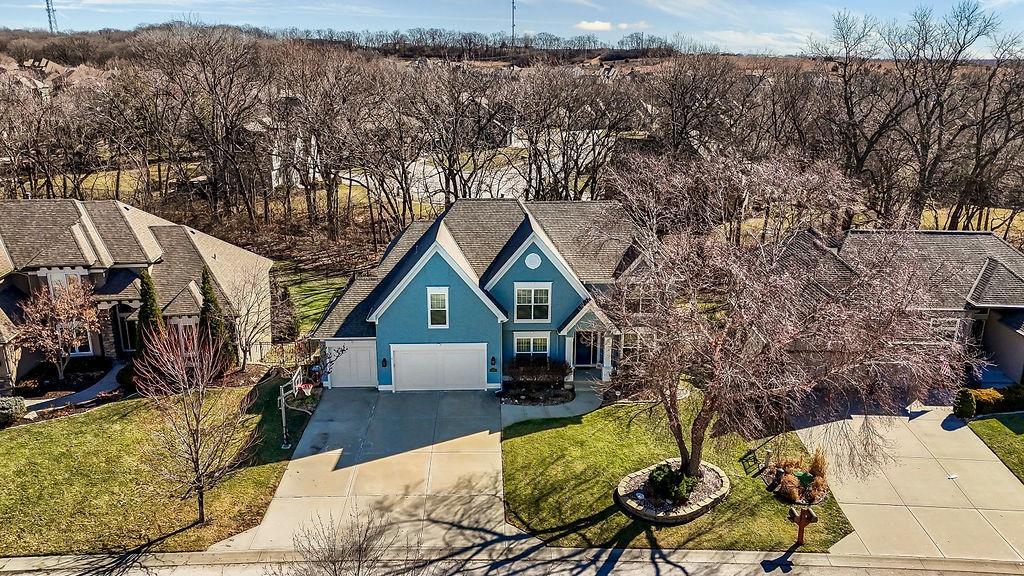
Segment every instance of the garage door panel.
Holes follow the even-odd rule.
[[[376,370],[376,348],[375,341],[355,341],[339,341],[327,343],[328,354],[336,354],[336,349],[345,348],[343,352],[334,359],[329,378],[330,387],[364,387],[377,385]]]
[[[478,390],[486,388],[486,344],[440,344],[438,345],[394,345],[392,354],[394,370],[393,374],[395,390]]]

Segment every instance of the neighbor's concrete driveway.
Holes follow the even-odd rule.
[[[856,476],[847,470],[837,469],[830,480],[832,491],[856,531],[830,550],[839,553],[1009,560],[1021,560],[1024,555],[1024,486],[969,428],[951,416],[948,409],[937,408],[912,418],[903,417],[855,416],[849,425],[861,426],[866,418],[883,419],[875,422],[884,433],[892,459],[867,476]],[[811,450],[823,440],[830,424],[802,429],[797,433]]]
[[[317,516],[350,523],[356,515],[388,516],[396,545],[448,548],[478,544],[482,540],[502,541],[510,528],[505,522],[502,496],[499,400],[487,392],[431,392],[381,393],[367,389],[327,389],[307,427],[260,526],[215,545],[211,550],[280,550],[293,548],[292,537]]]

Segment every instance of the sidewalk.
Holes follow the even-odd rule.
[[[74,405],[93,400],[99,395],[116,389],[119,385],[116,378],[117,373],[125,366],[119,362],[114,364],[110,371],[106,374],[95,384],[83,390],[58,398],[40,401],[26,405],[28,412],[35,412]]]
[[[845,575],[874,576],[894,572],[940,574],[984,573],[1024,576],[1024,563],[897,557],[874,557],[851,555],[732,551],[566,549],[545,547],[537,541],[521,541],[502,549],[449,551],[393,549],[387,560],[393,562],[409,560],[434,564],[442,568],[442,573],[463,573],[472,571],[525,574],[662,574],[667,573],[733,576],[739,574],[800,574],[827,576]],[[0,559],[0,574],[173,574],[262,574],[270,565],[301,561],[301,557],[293,552],[198,552],[111,556],[62,556]]]

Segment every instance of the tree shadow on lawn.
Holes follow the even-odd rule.
[[[458,508],[455,514],[448,513],[441,517],[426,516],[425,521],[437,528],[458,533],[460,543],[441,550],[437,555],[419,560],[414,567],[424,568],[429,566],[449,575],[471,571],[476,573],[509,575],[531,573],[560,574],[613,574],[624,567],[620,566],[624,549],[631,548],[645,551],[647,560],[656,574],[688,573],[689,569],[667,554],[676,548],[685,548],[689,539],[665,550],[659,544],[658,533],[663,527],[629,518],[614,502],[590,514],[555,526],[533,527],[509,508],[505,508],[506,520],[523,527],[527,531],[508,533],[479,519],[488,517],[486,500]],[[627,522],[605,538],[595,539],[584,538],[580,546],[569,548],[552,547],[551,543],[585,533],[607,522],[614,522],[620,514]],[[748,515],[749,509],[740,507],[716,520],[716,525],[728,525]],[[638,556],[632,554],[629,562],[636,565]]]
[[[504,506],[504,525],[500,527],[481,519],[490,518],[493,512],[487,499],[475,499],[470,503],[445,512],[439,516],[428,514],[423,521],[434,529],[457,535],[457,542],[439,550],[435,556],[421,559],[412,566],[394,572],[398,573],[428,566],[447,574],[473,573],[511,575],[524,573],[567,574],[591,573],[598,574],[611,574],[615,572],[623,550],[640,537],[645,538],[650,550],[650,562],[657,574],[685,572],[685,568],[671,560],[658,546],[653,525],[630,521],[605,540],[586,543],[587,548],[553,548],[547,544],[595,527],[622,513],[614,503],[586,516],[552,527],[532,529],[512,511]],[[478,492],[475,479],[466,476],[457,483],[457,492]],[[526,533],[515,529],[509,533],[509,517],[528,529]]]
[[[83,565],[80,561],[73,560],[78,576],[115,576],[125,574],[139,566],[146,555],[151,553],[161,544],[176,535],[184,532],[198,524],[194,522],[188,526],[182,527],[129,549],[106,556],[92,558]],[[65,568],[59,564],[52,568],[59,570]]]

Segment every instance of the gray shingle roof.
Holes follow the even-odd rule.
[[[616,202],[540,202],[523,204],[514,199],[460,199],[439,218],[483,284],[533,230],[548,237],[582,282],[596,284],[609,282],[614,279],[631,253],[633,228]],[[438,232],[437,220],[413,222],[390,246],[375,270],[357,279],[330,306],[312,336],[317,338],[374,336],[374,326],[364,319],[386,294],[395,287],[434,240]]]
[[[375,326],[366,320],[372,304],[372,299],[368,298],[378,284],[378,279],[373,277],[359,277],[349,284],[345,290],[332,304],[326,312],[321,322],[314,331],[314,337],[319,338],[337,337],[341,338],[366,337],[375,337]]]
[[[117,269],[109,272],[104,284],[94,290],[94,296],[97,300],[104,301],[131,300],[139,300],[141,296],[139,289],[139,277],[137,273],[130,269]]]
[[[0,261],[10,260],[8,268],[17,269],[67,266],[106,267],[115,264],[145,264],[157,261],[143,250],[138,230],[131,227],[121,209],[127,206],[115,201],[79,201],[71,199],[0,200],[0,242],[6,249]]]
[[[151,273],[159,302],[165,315],[198,315],[203,299],[194,297],[200,283],[205,261],[190,236],[189,232],[185,227],[177,225],[169,226],[154,226],[150,229],[163,251],[163,260],[152,268]],[[214,287],[224,312],[229,312],[230,303],[215,276]]]
[[[976,282],[968,296],[968,301],[977,306],[986,307],[1016,306],[1024,304],[1024,280],[1000,261],[990,257],[985,262]]]
[[[525,215],[519,202],[514,199],[466,199],[457,201],[444,215],[444,222],[478,276],[482,276],[523,221]]]
[[[930,306],[938,308],[962,309],[969,304],[986,307],[1024,306],[1024,255],[991,232],[917,230],[907,232],[904,242],[907,251],[919,262],[936,273],[940,279]],[[844,257],[859,250],[872,248],[872,230],[853,230],[848,233],[838,253]]]
[[[53,199],[0,201],[0,234],[15,269],[54,266],[91,266],[99,261],[90,240],[85,236],[86,232],[82,230],[82,214],[73,200]]]
[[[125,264],[129,263],[144,264],[151,261],[143,250],[136,234],[129,225],[118,202],[111,200],[106,201],[92,201],[83,203],[85,209],[89,215],[99,235],[111,256],[114,262]]]
[[[619,203],[608,201],[578,202],[555,201],[526,203],[526,207],[583,283],[606,283],[613,280],[634,240],[633,227]]]

